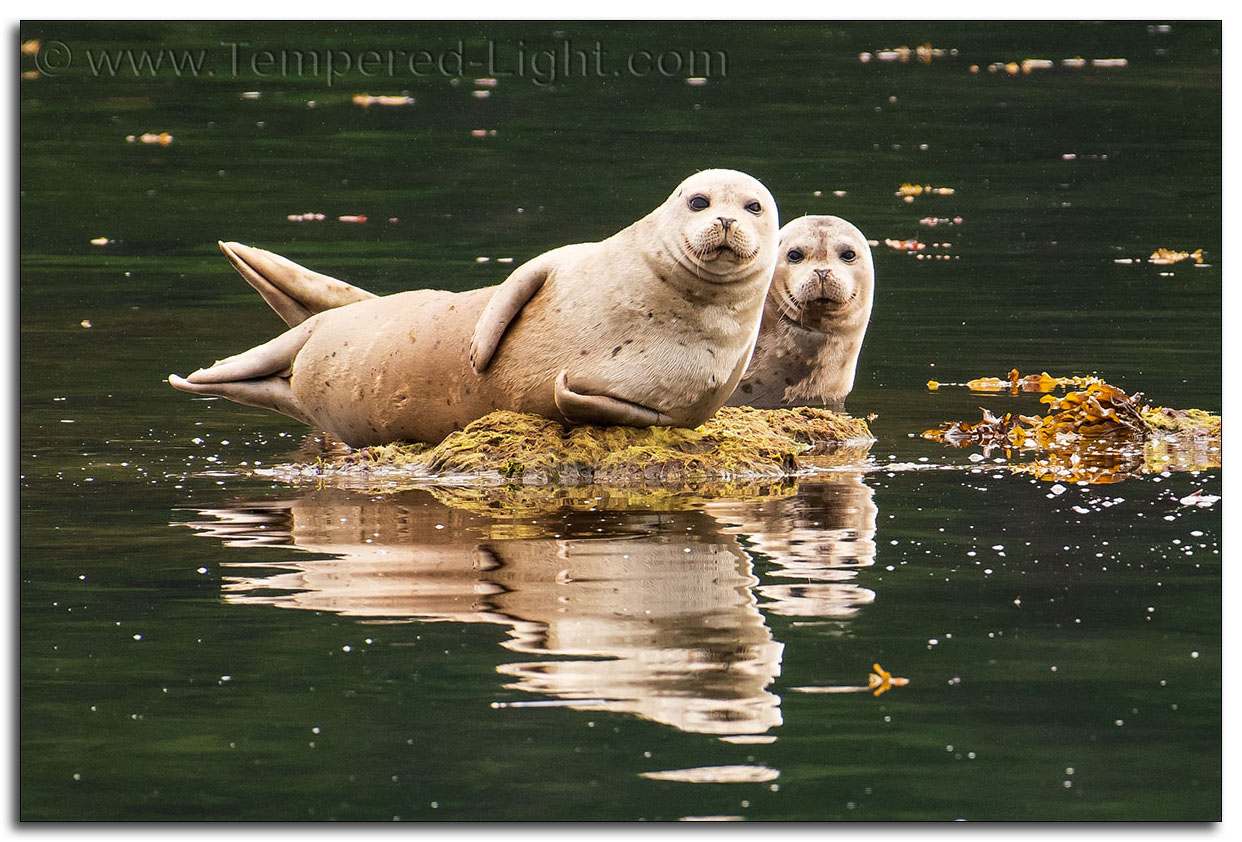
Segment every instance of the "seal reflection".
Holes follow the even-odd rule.
[[[228,603],[326,611],[368,623],[435,621],[494,623],[507,627],[506,649],[534,657],[496,666],[510,681],[506,686],[572,706],[633,714],[686,731],[724,736],[761,734],[781,724],[780,698],[769,689],[780,673],[783,644],[772,637],[765,611],[843,622],[875,597],[849,580],[874,559],[875,505],[858,475],[842,475],[826,485],[801,485],[798,496],[722,502],[671,497],[645,508],[581,498],[573,505],[560,498],[545,511],[499,518],[471,492],[414,489],[378,495],[342,489],[317,489],[286,499],[199,510],[203,518],[187,525],[234,548],[265,547],[300,551],[280,559],[246,558],[224,563],[223,596]],[[762,552],[761,575],[743,541]]]

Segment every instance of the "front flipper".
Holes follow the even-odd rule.
[[[639,427],[662,426],[677,426],[670,417],[658,411],[642,405],[605,395],[579,393],[569,388],[567,371],[562,371],[557,378],[554,389],[554,400],[559,411],[572,423]]]
[[[313,330],[313,322],[304,322],[272,340],[241,353],[219,361],[209,368],[197,370],[186,378],[171,374],[167,380],[174,388],[195,394],[220,396],[242,404],[273,410],[307,423],[311,423],[290,388],[288,375],[295,357],[309,338]]]
[[[315,272],[275,253],[234,242],[218,242],[219,247],[242,277],[252,286],[289,326],[296,326],[318,312],[373,298],[374,294],[329,276]]]
[[[526,304],[542,287],[548,276],[548,266],[544,255],[515,269],[497,288],[477,321],[472,337],[470,351],[470,362],[476,373],[482,373],[489,365],[508,327]]]

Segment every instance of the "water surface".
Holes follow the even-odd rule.
[[[20,83],[21,817],[28,819],[815,819],[1218,819],[1221,813],[1221,507],[1180,504],[1191,492],[1220,495],[1220,468],[1139,473],[1112,484],[1060,484],[1008,470],[1005,454],[952,450],[910,434],[990,409],[1036,413],[1038,399],[924,387],[1010,370],[1096,375],[1161,405],[1221,410],[1220,25],[851,23],[837,25],[357,24],[24,24],[21,38],[65,45],[72,61]],[[459,290],[498,283],[515,264],[556,245],[605,237],[655,206],[690,171],[735,166],[768,183],[786,220],[808,212],[844,215],[876,241],[877,301],[848,410],[874,418],[875,446],[856,466],[785,483],[717,489],[439,489],[292,483],[253,472],[294,460],[307,430],[280,416],[173,392],[163,380],[272,337],[281,325],[215,250],[216,239],[251,242],[382,294],[425,285]],[[689,85],[686,74],[523,76],[456,74],[286,75],[229,67],[231,43],[249,50],[454,50],[480,56],[599,46],[612,59],[699,49],[726,53],[726,71]],[[138,49],[204,50],[214,73],[92,73],[90,61]],[[1158,248],[1204,252],[1203,264],[1150,265],[1145,258]],[[876,696],[864,689],[875,663],[910,682]],[[881,50],[927,43],[946,55],[885,62]],[[355,94],[412,96],[411,106],[355,105]],[[954,190],[905,202],[896,193],[904,182]],[[988,67],[1030,58],[1055,62],[1027,74]],[[923,260],[883,241],[924,240]]]

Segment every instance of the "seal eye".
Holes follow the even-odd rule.
[[[688,200],[688,205],[692,211],[700,211],[705,209],[710,206],[710,201],[704,195],[695,195]]]
[[[787,261],[791,263],[800,263],[805,257],[804,253],[800,250],[795,248],[788,251],[786,255]]]
[[[762,207],[758,201],[751,201],[744,206],[747,211],[753,214],[758,214],[762,212]]]
[[[848,263],[854,262],[857,257],[856,253],[852,249],[848,249],[840,253],[841,259]]]

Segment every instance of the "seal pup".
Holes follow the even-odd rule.
[[[563,422],[636,426],[698,426],[724,404],[741,378],[753,350],[776,257],[779,224],[776,205],[768,190],[753,177],[731,170],[707,170],[688,177],[656,210],[604,241],[563,246],[521,265],[499,286],[457,293],[425,289],[359,300],[305,317],[277,296],[264,296],[293,327],[269,342],[183,377],[168,377],[174,388],[277,411],[329,432],[353,447],[401,440],[433,442],[496,409],[535,413]]]
[[[790,222],[780,230],[779,257],[765,305],[761,329],[749,367],[728,405],[773,408],[807,405],[840,408],[853,385],[857,363],[872,308],[874,285],[874,270],[870,248],[864,235],[852,224],[836,216],[805,216]]]

